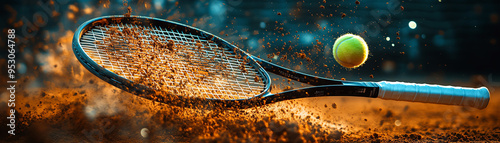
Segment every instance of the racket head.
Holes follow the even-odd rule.
[[[267,72],[247,53],[219,37],[199,29],[186,25],[161,19],[141,16],[137,16],[125,17],[121,15],[107,16],[92,19],[82,24],[77,30],[74,35],[72,44],[73,50],[75,55],[82,65],[92,73],[101,79],[121,89],[148,99],[160,102],[174,105],[196,107],[232,107],[241,108],[235,106],[252,106],[250,105],[242,105],[256,103],[250,101],[259,97],[269,94],[271,80]],[[94,43],[94,51],[91,49],[92,43],[88,41],[89,32],[110,25],[125,26],[129,25],[148,28],[153,31],[158,29],[167,31],[176,32],[187,35],[197,36],[200,41],[208,42],[208,45],[213,44],[224,49],[223,53],[237,55],[241,58],[236,61],[244,60],[244,66],[249,66],[251,71],[260,78],[263,86],[257,89],[261,90],[256,94],[245,97],[231,99],[219,98],[206,98],[182,95],[164,91],[152,87],[138,82],[131,76],[124,76],[123,72],[119,72],[112,70],[104,64],[102,59],[107,59],[96,55],[101,48],[111,48],[104,46],[95,46],[99,44]],[[174,42],[178,42],[179,38],[174,36],[170,37],[167,34],[166,38],[172,38]],[[236,76],[236,83],[240,82],[238,76]],[[231,69],[235,71],[234,75],[239,70]],[[97,60],[97,57],[100,57],[101,61]],[[232,61],[228,57],[228,63]],[[87,35],[87,39],[82,37]],[[120,62],[115,62],[119,66]],[[113,65],[112,60],[109,64]],[[99,38],[93,39],[98,41]],[[174,43],[177,44],[182,44],[184,43]],[[220,60],[223,60],[222,55]],[[249,86],[251,89],[253,86]]]

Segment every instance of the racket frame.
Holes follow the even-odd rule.
[[[231,44],[223,39],[202,30],[190,26],[175,22],[161,19],[143,16],[137,16],[125,17],[122,15],[113,15],[109,16],[104,16],[92,19],[81,24],[75,32],[72,43],[72,47],[75,55],[82,65],[89,71],[101,79],[121,89],[148,99],[154,100],[160,102],[182,106],[186,105],[201,104],[205,104],[211,107],[221,106],[226,107],[235,106],[240,104],[244,104],[251,99],[260,99],[258,97],[262,97],[269,94],[270,84],[271,86],[271,80],[268,73],[254,60],[250,58],[251,56],[242,50]],[[136,83],[104,68],[97,63],[84,51],[80,42],[81,37],[88,31],[96,26],[110,24],[108,23],[116,24],[123,23],[136,24],[144,26],[151,26],[153,25],[183,32],[202,37],[206,37],[207,39],[224,48],[228,48],[241,55],[250,59],[248,63],[255,68],[260,75],[260,77],[263,82],[265,87],[261,93],[247,99],[239,99],[227,100],[207,98],[206,99],[189,97],[178,95],[172,95],[172,94],[155,90],[142,84]]]

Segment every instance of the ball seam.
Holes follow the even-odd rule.
[[[345,63],[347,62],[341,60],[341,59],[338,55],[338,51],[339,47],[342,43],[347,41],[355,37],[353,36],[340,42],[337,46],[335,50],[335,57],[339,58],[338,59],[338,61],[341,61],[338,63],[342,65],[340,62]]]

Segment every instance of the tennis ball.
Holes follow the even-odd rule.
[[[334,43],[332,52],[335,59],[338,63],[344,67],[349,68],[356,68],[360,66],[367,60],[368,54],[368,47],[366,43],[362,37],[356,35],[350,34],[347,34],[340,36]]]

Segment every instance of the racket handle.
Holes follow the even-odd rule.
[[[378,98],[386,99],[390,100],[407,101],[416,102],[431,103],[453,105],[466,106],[473,107],[479,109],[484,109],[488,104],[490,96],[488,89],[484,87],[478,88],[471,88],[448,86],[425,84],[420,84],[400,82],[392,82],[382,81],[376,83],[379,87],[379,93]]]

